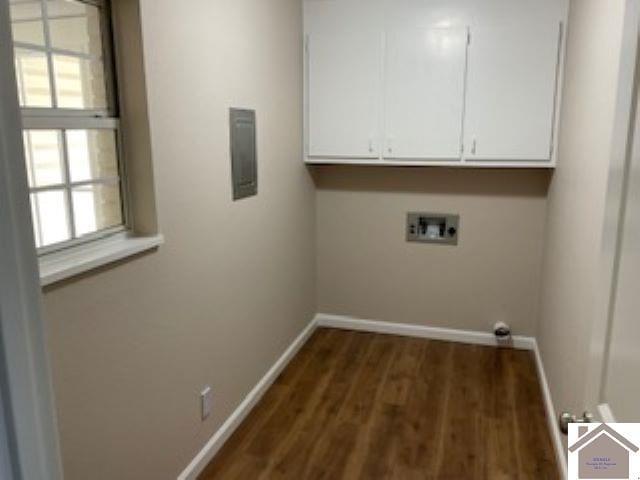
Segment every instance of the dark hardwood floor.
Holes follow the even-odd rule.
[[[318,329],[202,474],[201,480],[226,479],[385,479],[412,480],[527,479],[546,480],[559,479],[532,353],[530,352],[358,332]]]

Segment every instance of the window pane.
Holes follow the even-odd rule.
[[[40,52],[19,48],[15,48],[15,55],[16,71],[20,103],[24,107],[52,107],[48,65],[46,54]]]
[[[77,182],[100,179],[110,179],[118,177],[118,168],[115,131],[103,129],[99,130],[70,130],[66,132],[71,181]]]
[[[94,55],[102,57],[102,40],[100,28],[100,12],[96,6],[70,1],[55,1],[49,3],[49,30],[51,34],[51,47]],[[52,10],[51,4],[55,5]]]
[[[96,184],[72,188],[72,193],[76,233],[79,236],[84,235],[122,224],[122,217],[119,184]]]
[[[42,17],[41,4],[39,1],[21,2],[10,1],[10,7],[11,19],[13,38],[15,42],[21,42],[44,46],[44,31]]]
[[[33,222],[37,224],[34,228],[35,232],[39,237],[36,242],[38,247],[42,247],[65,241],[70,239],[66,195],[64,190],[54,190],[42,192],[34,193],[31,196],[33,218]]]
[[[87,5],[82,2],[74,0],[47,0],[47,11],[49,19],[62,17],[86,15],[86,7]]]
[[[26,130],[24,134],[25,157],[26,161],[30,187],[42,187],[56,184],[60,184],[64,182],[64,173],[61,136],[61,132],[54,130]]]
[[[103,109],[107,107],[103,62],[99,60],[91,60],[72,56],[54,55],[53,59],[55,74],[55,82],[58,107],[63,108],[86,109]]]

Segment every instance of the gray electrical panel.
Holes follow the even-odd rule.
[[[447,245],[458,245],[458,240],[459,226],[460,220],[458,215],[430,213],[422,213],[412,212],[407,215],[406,237],[408,242],[414,242],[429,243]]]
[[[233,199],[236,200],[252,196],[257,194],[257,163],[256,132],[256,118],[255,111],[251,110],[235,109],[230,109],[230,138],[232,171]]]

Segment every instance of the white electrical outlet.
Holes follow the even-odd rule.
[[[202,391],[200,395],[201,401],[201,419],[203,420],[207,419],[210,415],[212,410],[213,403],[212,392],[213,394],[211,387],[207,386]]]

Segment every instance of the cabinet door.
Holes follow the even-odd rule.
[[[308,39],[308,126],[308,156],[315,157],[378,158],[380,153],[379,130],[380,119],[383,34],[354,32],[345,34],[326,33],[310,35]]]
[[[555,97],[559,54],[560,26],[557,22],[544,25],[518,25],[472,28],[468,56],[468,81],[465,120],[465,157],[470,160],[537,161],[549,161],[551,157],[551,147],[555,105]]]
[[[463,28],[432,28],[388,33],[386,43],[385,113],[385,144],[383,154],[386,159],[447,160],[459,160],[461,156],[467,29]]]

